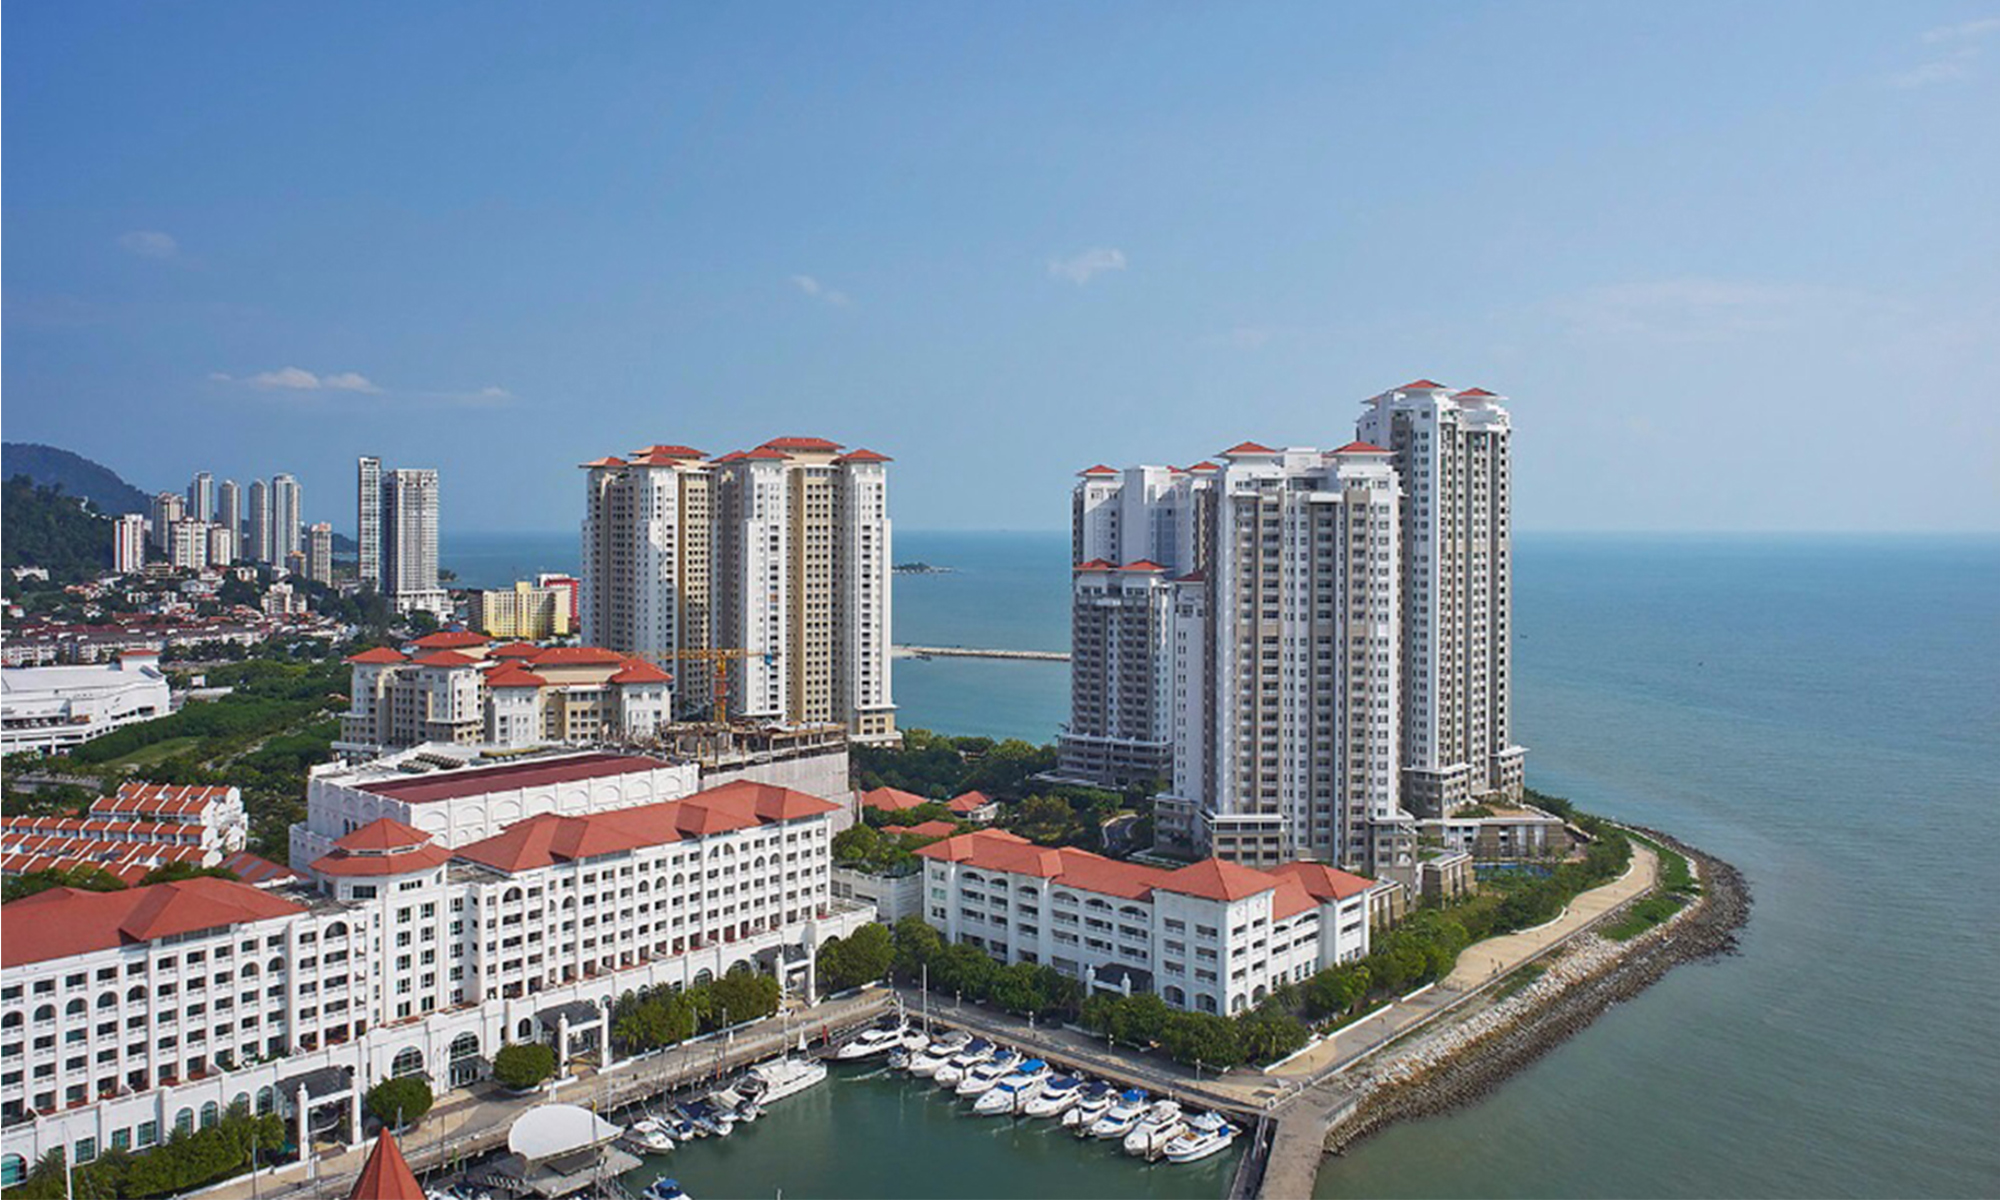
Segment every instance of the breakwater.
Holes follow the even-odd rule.
[[[892,647],[893,656],[911,658],[956,658],[1066,662],[1072,657],[1069,652],[1051,651],[916,645],[896,645]]]
[[[1549,974],[1520,994],[1378,1065],[1361,1085],[1355,1103],[1332,1124],[1325,1137],[1325,1150],[1336,1154],[1395,1121],[1438,1114],[1483,1100],[1507,1079],[1585,1028],[1612,1005],[1635,996],[1677,966],[1735,953],[1739,929],[1747,922],[1752,899],[1746,883],[1736,868],[1657,831],[1640,828],[1644,834],[1686,856],[1697,867],[1703,893],[1668,922],[1622,945],[1590,936],[1550,964]]]

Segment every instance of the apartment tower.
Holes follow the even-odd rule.
[[[302,553],[302,489],[297,480],[289,474],[279,473],[272,478],[270,490],[272,543],[271,561],[281,564],[288,562],[291,555]]]
[[[215,518],[214,479],[211,472],[203,471],[194,475],[187,492],[187,519],[203,522],[212,522]]]
[[[184,497],[172,492],[161,492],[154,497],[151,504],[150,520],[153,542],[164,552],[171,548],[172,526],[186,519],[186,505]]]
[[[1403,665],[1405,676],[1402,754],[1405,802],[1420,816],[1438,816],[1488,795],[1517,800],[1522,788],[1525,750],[1511,741],[1511,523],[1510,419],[1501,397],[1478,387],[1458,392],[1425,379],[1371,398],[1359,422],[1359,436],[1389,449],[1405,493],[1402,557]]]
[[[261,564],[270,564],[275,562],[273,516],[270,487],[262,480],[253,480],[248,487],[247,540],[244,557]]]
[[[227,532],[229,540],[227,561],[233,562],[243,556],[243,508],[240,490],[234,480],[224,480],[218,485],[216,522]]]
[[[146,538],[145,534],[146,518],[143,514],[130,513],[117,516],[113,523],[113,570],[120,574],[134,574],[144,570]]]
[[[331,584],[333,579],[332,560],[332,546],[333,530],[330,523],[320,522],[311,526],[307,538],[305,556],[305,578],[324,584]]]
[[[399,612],[422,610],[443,616],[449,613],[448,600],[439,582],[438,543],[440,497],[438,472],[431,468],[396,468],[383,476],[381,518],[382,540],[382,581],[384,593]]]
[[[381,461],[379,457],[363,456],[358,459],[357,499],[358,580],[361,586],[380,591],[382,584],[382,492]]]

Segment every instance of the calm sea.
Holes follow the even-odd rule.
[[[1601,1020],[1472,1109],[1392,1129],[1322,1169],[1319,1196],[1874,1196],[2000,1195],[2000,937],[1993,931],[2000,866],[1984,838],[2000,788],[2000,538],[1624,537],[1524,535],[1517,544],[1517,726],[1534,784],[1604,812],[1665,827],[1733,861],[1747,873],[1757,902],[1740,957],[1681,970]],[[1021,1150],[989,1159],[991,1140],[1017,1137],[975,1120],[921,1123],[921,1134],[883,1119],[839,1124],[838,1156],[906,1162],[904,1172],[857,1175],[828,1159],[792,1159],[778,1175],[688,1170],[682,1181],[697,1195],[766,1195],[774,1182],[796,1195],[1214,1194],[1219,1182],[1092,1168],[1055,1181]],[[1067,536],[900,533],[896,556],[958,567],[954,574],[898,579],[897,641],[1060,649],[1066,640]],[[894,683],[902,724],[1046,740],[1065,713],[1067,680],[1060,664],[899,662]],[[450,539],[444,561],[469,581],[501,583],[536,569],[573,569],[576,539]],[[907,1106],[901,1092],[841,1088],[844,1105]]]

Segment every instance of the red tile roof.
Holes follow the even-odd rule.
[[[609,678],[611,684],[652,684],[671,683],[673,677],[658,667],[641,659],[628,659],[624,666]]]
[[[657,770],[667,765],[651,758],[607,753],[592,753],[488,767],[470,767],[360,785],[360,790],[408,803],[425,803],[491,792],[528,788]]]
[[[477,665],[478,660],[453,650],[438,650],[410,660],[414,665],[422,667],[453,668]]]
[[[1276,886],[1276,880],[1266,873],[1216,858],[1210,858],[1170,872],[1167,879],[1159,885],[1163,890],[1221,901],[1234,901],[1244,899]]]
[[[1377,454],[1390,452],[1384,448],[1365,441],[1356,440],[1338,448],[1333,453],[1339,454],[1366,453]]]
[[[887,812],[900,811],[935,802],[931,799],[891,787],[882,787],[863,793],[861,803],[865,807]]]
[[[623,459],[612,456],[605,456],[579,465],[584,468],[598,468],[621,467],[627,465]]]
[[[335,850],[311,864],[312,870],[323,875],[345,877],[364,877],[408,874],[435,868],[450,859],[452,852],[432,841],[429,835],[393,818],[381,817],[334,842]]]
[[[290,868],[246,851],[226,855],[218,865],[235,873],[241,882],[257,886],[301,880],[302,876]]]
[[[1199,570],[1188,573],[1178,578],[1175,582],[1192,583],[1205,583],[1205,571]]]
[[[1444,386],[1428,379],[1419,379],[1404,385],[1396,390],[1403,391],[1432,390],[1445,390]]]
[[[894,461],[890,457],[867,449],[857,449],[839,456],[835,461],[844,462],[878,463]]]
[[[1241,456],[1272,455],[1279,452],[1257,443],[1246,441],[1220,453],[1225,456]]]
[[[565,665],[617,665],[626,662],[626,655],[602,647],[582,646],[558,646],[543,648],[529,661],[537,668]]]
[[[1132,899],[1144,899],[1157,890],[1229,903],[1273,890],[1274,915],[1281,919],[1313,907],[1315,900],[1349,897],[1372,886],[1370,881],[1319,864],[1294,863],[1265,872],[1212,858],[1172,870],[1118,861],[1070,847],[1055,849],[1038,847],[1013,834],[997,830],[985,830],[951,837],[916,850],[917,856],[953,862],[977,869],[1039,876],[1065,886]]]
[[[766,445],[747,452],[742,452],[735,456],[740,459],[757,460],[784,460],[790,457],[782,451]]]
[[[0,964],[12,967],[184,934],[303,913],[302,906],[239,882],[203,877],[103,893],[67,888],[51,889],[6,905],[6,919],[0,922]]]
[[[383,1128],[349,1196],[349,1200],[426,1200],[425,1192],[409,1166],[388,1129]]]
[[[387,647],[377,647],[349,657],[344,661],[349,664],[391,664],[406,662],[406,656],[397,650]]]
[[[530,659],[543,652],[543,648],[528,642],[518,641],[497,646],[488,651],[488,660],[513,658]]]
[[[1466,397],[1481,398],[1498,398],[1496,394],[1482,388],[1476,387],[1455,393],[1455,397],[1460,398]]]
[[[423,636],[410,643],[415,647],[427,650],[450,650],[487,645],[493,640],[485,635],[467,630],[441,630]]]
[[[1130,572],[1160,572],[1167,569],[1160,564],[1147,560],[1142,559],[1124,564],[1119,570]]]
[[[933,838],[949,837],[957,833],[959,827],[952,822],[941,820],[929,820],[910,826],[883,826],[883,832],[906,836]]]
[[[631,461],[631,465],[640,466],[663,467],[677,467],[688,461],[687,457],[675,456],[655,451],[634,457]]]
[[[1077,565],[1073,569],[1077,571],[1107,571],[1116,569],[1115,565],[1101,558],[1097,558]]]
[[[664,456],[679,459],[699,460],[705,458],[704,452],[685,445],[668,445],[654,444],[637,453],[644,455]]]
[[[1366,891],[1375,885],[1372,880],[1319,863],[1293,862],[1272,868],[1270,873],[1297,880],[1308,894],[1320,899],[1345,899]]]
[[[197,817],[208,804],[227,800],[230,789],[218,786],[157,784],[141,782],[121,783],[114,797],[99,797],[91,803],[90,813],[94,816],[137,814]]]
[[[498,835],[458,848],[457,856],[511,873],[568,861],[777,822],[817,816],[839,810],[838,805],[794,790],[748,781],[738,781],[678,800],[575,816],[543,814],[510,825]]]
[[[1116,475],[1120,473],[1110,466],[1099,463],[1077,473],[1082,476],[1089,476]]]
[[[790,451],[824,452],[842,449],[841,444],[816,437],[779,437],[763,443],[760,449],[767,448]]]
[[[1220,469],[1218,465],[1212,462],[1204,461],[1187,469],[1190,473],[1205,472],[1212,472]]]
[[[541,688],[549,686],[548,680],[541,676],[526,670],[511,662],[498,668],[486,677],[485,684],[490,689],[498,689]]]
[[[726,463],[740,460],[747,457],[742,451],[732,451],[714,460],[717,463]]]
[[[333,843],[335,847],[357,852],[373,852],[380,853],[417,847],[431,841],[431,836],[391,817],[381,817],[347,834]]]
[[[968,814],[993,803],[993,799],[980,791],[971,789],[947,802],[947,806],[953,813]]]

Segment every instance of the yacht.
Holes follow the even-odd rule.
[[[969,1070],[956,1086],[955,1091],[958,1096],[977,1096],[989,1090],[1013,1072],[1023,1059],[1020,1053],[1013,1050],[1002,1050],[993,1057]]]
[[[696,1126],[715,1136],[728,1136],[735,1128],[736,1118],[733,1112],[719,1107],[705,1098],[686,1104],[686,1115]]]
[[[680,1137],[681,1141],[713,1135],[716,1131],[712,1123],[706,1121],[698,1114],[690,1103],[680,1103],[672,1106],[668,1111],[670,1119],[689,1130],[688,1134]]]
[[[901,1045],[903,1049],[912,1055],[922,1052],[930,1045],[932,1038],[926,1031],[914,1026],[905,1029],[901,1038]]]
[[[1165,1143],[1164,1154],[1168,1161],[1175,1163],[1191,1163],[1219,1152],[1232,1144],[1239,1131],[1218,1114],[1210,1112],[1198,1114],[1188,1120],[1182,1133]]]
[[[1084,1081],[1078,1076],[1063,1075],[1050,1078],[1042,1089],[1022,1107],[1021,1112],[1030,1117],[1048,1117],[1063,1114],[1077,1103],[1083,1093],[1085,1086]]]
[[[619,1140],[623,1145],[637,1153],[664,1154],[673,1149],[674,1140],[668,1127],[659,1118],[645,1117],[627,1126]]]
[[[952,1031],[929,1043],[923,1050],[913,1054],[908,1067],[911,1074],[921,1078],[932,1078],[939,1068],[972,1042],[970,1035],[962,1031]]]
[[[1065,1127],[1076,1128],[1081,1135],[1116,1102],[1118,1091],[1113,1085],[1099,1081],[1093,1081],[1083,1086],[1072,1105],[1062,1113],[1062,1123]]]
[[[996,1050],[995,1044],[984,1039],[974,1039],[934,1071],[932,1076],[940,1086],[955,1086],[970,1069],[992,1057]]]
[[[828,1069],[822,1061],[794,1056],[786,1056],[752,1066],[736,1089],[745,1094],[762,1106],[766,1106],[821,1083],[827,1078]]]
[[[978,1096],[974,1109],[975,1113],[990,1115],[1018,1113],[1025,1103],[1039,1093],[1052,1072],[1041,1059],[1033,1059],[1024,1063],[1013,1073],[1002,1079],[991,1088]]]
[[[876,1027],[866,1030],[839,1048],[834,1056],[841,1060],[858,1060],[886,1053],[901,1044],[903,1033],[899,1026],[891,1028]]]
[[[642,1200],[692,1200],[676,1180],[662,1175],[658,1178],[641,1193]]]
[[[1167,1143],[1185,1128],[1179,1105],[1175,1101],[1167,1100],[1156,1103],[1148,1112],[1125,1136],[1122,1146],[1126,1153],[1151,1160],[1162,1152]]]
[[[1127,1089],[1087,1130],[1088,1135],[1097,1138],[1121,1138],[1132,1130],[1147,1113],[1149,1102],[1148,1094],[1140,1089]]]

